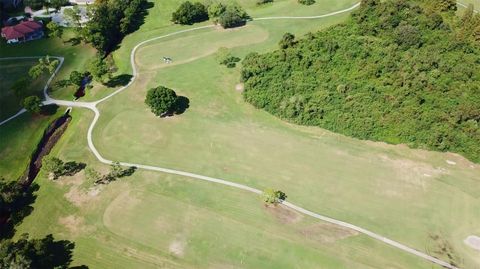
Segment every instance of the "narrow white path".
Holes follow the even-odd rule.
[[[139,47],[150,42],[168,37],[185,33],[214,27],[212,24],[205,26],[192,28],[175,32],[146,40],[136,45],[132,50],[130,55],[130,59],[132,70],[132,77],[128,84],[105,97],[97,101],[91,102],[77,102],[54,99],[47,95],[47,90],[49,85],[63,63],[63,57],[55,57],[62,61],[48,81],[44,89],[45,100],[43,104],[55,104],[64,106],[88,108],[94,112],[94,118],[88,129],[87,138],[88,146],[98,160],[105,164],[111,164],[114,162],[104,158],[97,150],[93,142],[92,136],[93,130],[100,116],[100,113],[96,106],[100,103],[105,101],[126,89],[134,82],[138,75],[135,63],[135,54]],[[286,201],[283,201],[282,204],[294,210],[317,219],[337,225],[346,228],[351,229],[396,248],[424,259],[435,264],[451,269],[459,269],[449,263],[385,237],[355,225],[315,213]],[[182,176],[190,178],[219,184],[251,192],[258,195],[262,194],[262,191],[245,185],[221,179],[206,176],[183,171],[147,165],[123,162],[120,162],[120,165],[129,167],[133,166],[141,169]],[[360,5],[360,2],[349,8],[323,15],[306,17],[276,17],[254,18],[253,21],[287,19],[316,19],[328,17],[352,11]],[[25,112],[23,111],[19,111],[17,114],[0,123],[0,126]],[[5,59],[13,59],[11,58],[2,58]]]

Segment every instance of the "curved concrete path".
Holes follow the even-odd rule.
[[[63,63],[63,57],[54,57],[61,60],[61,62],[54,73],[47,82],[44,91],[45,98],[44,105],[55,104],[63,106],[88,108],[94,112],[94,118],[88,129],[87,138],[88,146],[98,160],[105,164],[113,164],[112,160],[105,159],[98,151],[93,142],[92,136],[93,130],[100,116],[100,112],[97,108],[98,104],[105,101],[126,89],[134,82],[138,75],[135,63],[135,55],[138,48],[147,43],[164,38],[189,32],[215,27],[214,25],[208,25],[206,26],[192,28],[175,32],[146,40],[136,45],[132,50],[130,55],[130,59],[132,70],[132,77],[128,84],[120,88],[109,95],[97,101],[91,102],[78,102],[52,99],[47,93],[48,86],[51,82]],[[323,221],[349,229],[351,229],[396,248],[419,257],[435,264],[451,269],[460,269],[449,263],[390,239],[355,225],[325,216],[308,210],[286,201],[281,201],[283,205],[293,210]],[[177,175],[224,185],[261,195],[262,191],[245,185],[221,179],[206,176],[183,171],[147,165],[123,162],[118,162],[123,166],[133,166],[141,169]],[[323,15],[306,17],[276,17],[254,18],[253,21],[287,19],[316,19],[323,18],[349,12],[360,6],[360,2],[349,8]],[[25,112],[21,109],[17,114],[6,120],[0,123],[2,125]],[[39,58],[37,57],[23,57],[26,58]]]

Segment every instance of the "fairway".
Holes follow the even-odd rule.
[[[93,143],[103,157],[110,160],[169,168],[227,180],[260,189],[272,188],[284,191],[289,201],[314,212],[357,225],[463,268],[473,268],[480,263],[479,254],[462,242],[468,235],[480,235],[480,167],[455,154],[414,150],[402,145],[395,146],[350,138],[318,128],[293,125],[254,108],[243,101],[239,66],[230,69],[218,64],[215,54],[220,47],[230,48],[233,55],[243,58],[250,52],[264,52],[276,49],[281,38],[288,31],[298,38],[341,22],[348,17],[346,13],[316,20],[253,20],[243,27],[228,30],[212,27],[155,40],[138,48],[134,60],[138,73],[133,83],[123,91],[98,105],[100,117],[93,130]],[[362,268],[441,268],[426,261],[351,230],[329,224],[280,206],[266,207],[259,196],[241,190],[175,175],[138,170],[132,175],[106,185],[96,186],[81,173],[54,181],[48,179],[44,171],[35,180],[40,186],[32,213],[18,227],[16,237],[26,231],[37,238],[51,233],[57,237],[76,241],[72,265],[87,265],[91,268]],[[19,175],[28,160],[28,153],[51,118],[33,118],[25,114],[0,128],[1,175],[13,179]],[[170,25],[169,18],[179,1],[156,1],[140,30],[126,37],[114,55],[119,75],[130,74],[130,52],[137,43],[147,39],[207,24],[188,26]],[[99,163],[87,145],[87,130],[94,116],[90,110],[74,107],[70,126],[50,154],[66,160],[83,162],[103,173],[108,171],[108,166]],[[296,0],[281,0],[259,7],[254,0],[240,0],[252,17],[321,15],[351,7],[356,1],[325,0],[308,7],[299,5]],[[177,95],[188,98],[189,106],[183,114],[165,118],[157,118],[144,103],[147,90],[160,85],[174,89]],[[65,65],[58,77],[63,78],[72,70],[82,69],[94,52],[79,45],[73,49],[58,42],[59,56],[65,56]],[[83,100],[95,100],[113,91],[97,84],[95,90]],[[31,49],[30,54],[55,52],[45,42],[37,51],[32,45],[21,45]],[[71,92],[53,89],[52,97],[71,100]],[[163,63],[163,56],[173,58],[172,64]]]

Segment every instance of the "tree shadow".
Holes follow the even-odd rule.
[[[37,197],[34,193],[39,190],[39,185],[35,183],[31,183],[30,187],[19,184],[15,182],[17,188],[23,189],[21,196],[16,199],[6,206],[2,204],[0,215],[2,220],[3,220],[0,224],[0,239],[11,238],[13,237],[16,231],[15,227],[22,223],[25,217],[29,216],[33,210],[32,204],[33,205]]]
[[[173,114],[178,115],[180,115],[184,113],[189,107],[190,102],[188,98],[184,96],[178,96],[173,108]]]
[[[123,170],[121,174],[120,173],[119,178],[124,177],[130,176],[134,174],[137,169],[137,167],[133,166],[132,166],[128,168]]]
[[[46,105],[41,107],[41,112],[40,112],[42,115],[49,116],[56,114],[58,110],[59,106],[55,104],[50,104],[52,105]]]
[[[79,37],[73,37],[65,41],[64,42],[64,43],[68,43],[73,46],[79,45],[80,44],[82,39]]]
[[[110,79],[108,82],[104,83],[105,86],[110,87],[124,86],[128,84],[132,78],[132,75],[126,74],[121,74]]]
[[[64,167],[65,171],[64,175],[68,176],[72,176],[84,169],[86,166],[86,164],[84,163],[72,161],[71,161],[64,163]]]

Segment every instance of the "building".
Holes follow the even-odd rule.
[[[44,36],[43,25],[42,23],[35,21],[23,21],[18,24],[13,26],[7,26],[2,28],[1,32],[1,36],[6,39],[8,44],[12,44],[25,42],[42,38]]]

